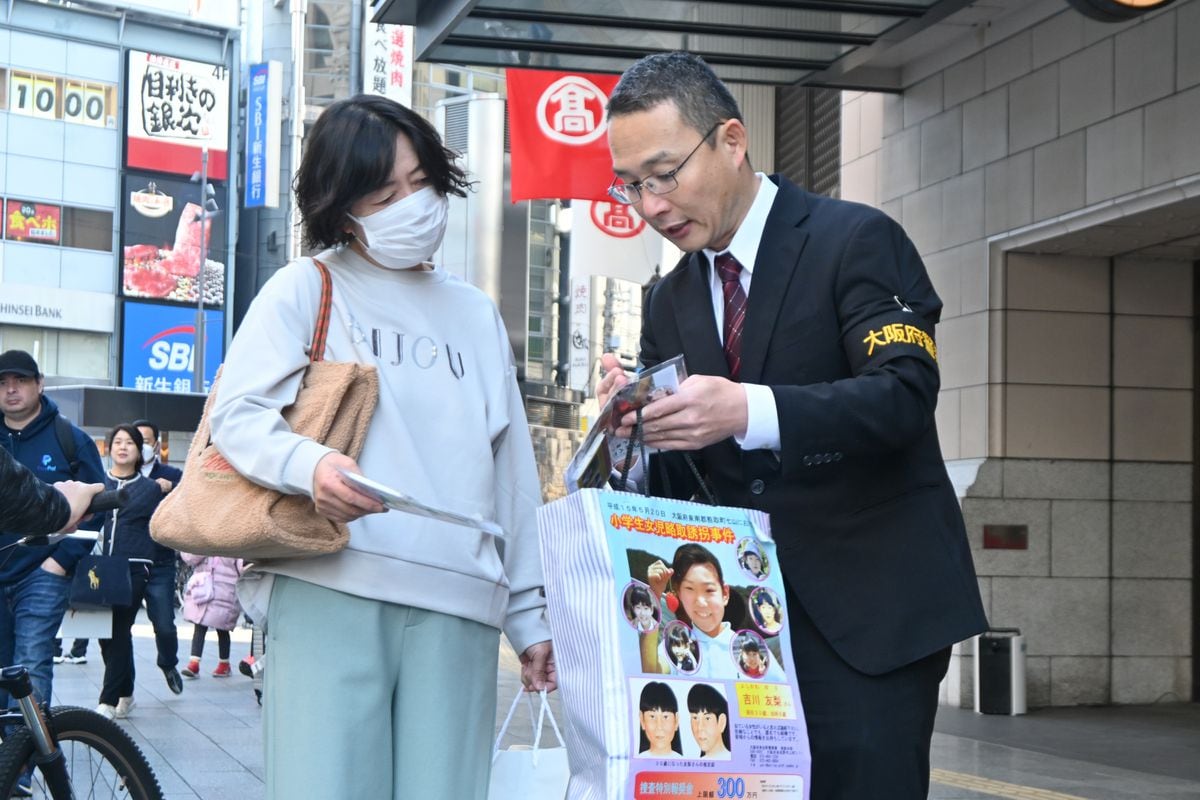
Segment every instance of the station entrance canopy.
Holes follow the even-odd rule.
[[[921,33],[950,24],[945,33],[962,33],[962,25],[979,20],[947,19],[972,5],[970,0],[632,0],[372,0],[372,18],[376,22],[415,26],[416,59],[431,62],[502,67],[529,67],[581,72],[622,72],[634,59],[658,51],[687,50],[702,56],[724,81],[885,91],[902,90],[899,63],[884,54]],[[988,3],[990,13],[1022,4],[1011,0]],[[922,36],[928,46],[944,36]]]

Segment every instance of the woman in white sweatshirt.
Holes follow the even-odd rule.
[[[359,461],[291,432],[279,412],[293,401],[306,365],[320,297],[320,276],[311,259],[301,258],[274,274],[254,300],[230,346],[211,418],[213,441],[234,467],[260,484],[313,498],[319,513],[350,525],[350,544],[340,553],[311,559],[273,561],[259,566],[266,576],[242,594],[252,612],[265,602],[271,672],[264,689],[267,797],[484,798],[487,792],[500,629],[520,654],[525,687],[554,689],[555,677],[544,604],[535,517],[540,487],[508,338],[494,303],[481,292],[430,262],[446,230],[447,194],[463,195],[469,184],[432,127],[418,115],[383,97],[360,95],[327,107],[310,133],[295,187],[307,243],[332,273],[333,291],[326,359],[374,364],[380,376],[380,398]],[[340,470],[362,473],[426,503],[494,520],[504,531],[503,543],[481,531],[393,511],[351,487]]]

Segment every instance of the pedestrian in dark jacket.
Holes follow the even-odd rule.
[[[111,719],[126,717],[135,705],[133,695],[135,675],[132,639],[132,626],[143,600],[158,545],[150,538],[149,521],[164,496],[160,485],[141,475],[143,439],[139,430],[133,424],[120,424],[111,429],[107,439],[112,466],[106,478],[107,489],[125,489],[129,496],[123,505],[105,516],[101,544],[103,554],[124,557],[129,563],[132,597],[129,606],[113,606],[112,638],[100,640],[105,672],[97,712]]]
[[[1,550],[0,561],[0,664],[24,664],[29,670],[35,694],[39,702],[49,702],[52,690],[52,663],[55,635],[67,606],[71,571],[90,547],[88,543],[69,536],[54,544],[42,547],[16,546]],[[58,407],[43,395],[44,381],[36,361],[25,351],[10,350],[0,354],[0,409],[4,413],[0,430],[0,445],[46,484],[75,479],[91,484],[103,482],[103,471],[97,447],[90,437],[77,427],[60,424]],[[0,549],[32,531],[5,527],[0,535]],[[59,439],[67,434],[75,456],[72,462]],[[12,699],[0,691],[0,707],[9,707]]]

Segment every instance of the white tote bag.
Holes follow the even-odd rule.
[[[785,591],[766,512],[584,488],[539,508],[538,517],[548,612],[563,703],[571,770],[568,800],[641,800],[669,795],[680,800],[727,797],[808,798],[811,757],[788,631]],[[691,596],[669,582],[656,602],[653,590],[667,568],[690,581],[721,580],[725,614],[714,619],[711,611],[697,620],[687,615],[688,606],[701,613]]]
[[[531,695],[519,689],[496,739],[488,795],[489,800],[561,800],[565,797],[570,774],[566,750],[556,721],[549,707],[546,691],[540,693],[540,713],[535,717]],[[534,736],[533,746],[514,746],[501,750],[500,746],[523,694],[528,700]],[[560,745],[552,748],[540,747],[545,719],[549,720]]]

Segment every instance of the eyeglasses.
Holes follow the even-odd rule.
[[[656,195],[663,195],[671,192],[678,187],[677,174],[725,120],[717,122],[711,127],[692,151],[675,167],[667,172],[629,183],[623,182],[619,177],[615,178],[607,191],[610,197],[623,205],[632,205],[641,201],[643,191]]]

